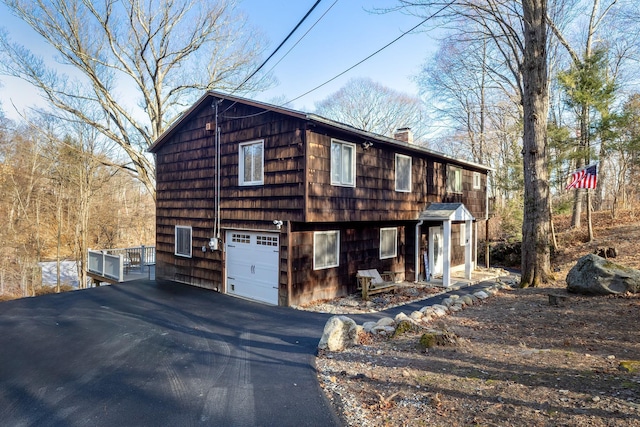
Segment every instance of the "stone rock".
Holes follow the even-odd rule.
[[[588,254],[579,259],[575,266],[570,270],[566,277],[567,289],[568,292],[590,295],[597,295],[618,294],[627,292],[636,293],[640,292],[640,270],[633,269],[616,264],[606,259],[593,254]]]
[[[368,321],[370,322],[364,322],[362,326],[364,331],[368,333],[371,333],[373,328],[377,326],[377,323],[372,321]]]
[[[444,306],[449,307],[453,305],[454,301],[454,299],[450,297],[448,297],[443,300],[441,304]]]
[[[435,312],[433,313],[439,317],[445,316],[448,312],[448,307],[438,304],[434,304],[432,307],[434,311]]]
[[[481,290],[476,292],[475,291],[474,296],[476,296],[478,299],[483,300],[489,298],[489,295],[485,292]]]
[[[318,345],[318,349],[333,351],[341,351],[357,344],[358,326],[354,320],[346,316],[333,316],[326,322],[324,329],[323,334]]]
[[[407,318],[407,319],[400,321],[397,325],[394,331],[393,336],[393,337],[397,337],[415,329],[415,324]]]
[[[410,315],[411,318],[415,320],[420,320],[424,317],[424,313],[423,313],[419,311],[413,311]]]
[[[467,295],[466,295],[461,298],[465,305],[473,305],[474,301],[471,296]]]
[[[434,317],[434,315],[432,314],[426,314],[421,318],[421,322],[424,323],[428,323],[432,321]]]
[[[372,329],[372,333],[382,335],[392,335],[395,331],[395,327],[391,326],[377,326]]]
[[[423,313],[425,315],[433,315],[434,313],[434,309],[430,306],[423,306],[419,311]]]
[[[408,316],[403,312],[400,312],[400,313],[396,315],[394,319],[396,324],[397,324],[405,320],[408,320]]]
[[[378,320],[377,323],[378,326],[395,326],[395,320],[392,318],[388,317],[385,317]]]
[[[436,346],[456,346],[459,342],[459,338],[453,333],[446,331],[429,330],[422,335],[419,341],[419,345],[424,349],[432,348]]]

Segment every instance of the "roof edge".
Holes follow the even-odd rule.
[[[175,131],[184,122],[210,98],[217,98],[245,104],[258,108],[283,114],[300,119],[313,122],[382,142],[400,147],[408,150],[433,156],[444,160],[471,167],[477,169],[494,172],[496,169],[486,165],[454,157],[442,152],[434,150],[414,144],[410,144],[393,138],[359,129],[350,125],[342,123],[311,113],[306,113],[296,110],[263,102],[215,91],[208,91],[203,95],[173,123],[166,129],[146,151],[153,153],[156,152]]]

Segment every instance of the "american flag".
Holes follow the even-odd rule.
[[[575,172],[571,176],[571,183],[566,186],[566,190],[573,188],[580,188],[595,189],[597,185],[597,168],[595,164]]]

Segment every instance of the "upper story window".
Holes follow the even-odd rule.
[[[264,142],[262,141],[244,143],[239,145],[239,185],[263,185],[264,154]]]
[[[391,228],[380,228],[380,259],[393,258],[397,257],[397,227]]]
[[[335,231],[326,231],[314,232],[313,254],[314,270],[324,269],[339,266],[339,231]]]
[[[355,170],[356,148],[355,144],[335,140],[331,140],[331,184],[333,185],[350,186],[355,187]]]
[[[399,192],[411,192],[411,175],[412,158],[409,156],[399,154],[395,154],[395,190]]]
[[[192,258],[192,228],[189,226],[175,226],[175,255],[179,256],[187,257]]]
[[[447,184],[447,193],[462,193],[462,169],[459,167],[451,165],[447,165],[447,178],[446,176]]]
[[[481,174],[478,172],[474,172],[473,175],[473,189],[481,189]]]

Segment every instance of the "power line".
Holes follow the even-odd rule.
[[[335,0],[331,5],[314,23],[296,42],[274,65],[269,69],[267,73],[273,70],[291,51],[306,37],[309,33],[327,14],[336,4],[339,0]]]
[[[306,92],[284,103],[283,106],[291,103],[311,93],[333,81],[350,71],[392,45],[405,36],[418,28],[447,8],[457,1],[453,0],[441,8],[407,31],[404,32],[395,39],[371,54],[350,67],[321,84]]]
[[[288,40],[312,12],[322,0],[317,0],[315,3],[298,23],[278,46],[261,65],[240,84],[233,92],[235,92],[238,90],[248,81],[263,68],[266,64],[279,50]]]

